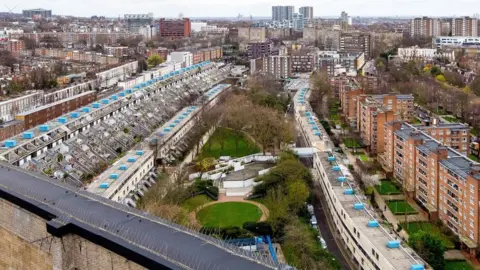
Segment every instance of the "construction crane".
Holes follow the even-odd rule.
[[[14,12],[13,11],[20,5],[17,5],[12,8],[11,8],[5,4],[4,5],[9,11],[8,15],[9,14],[13,19],[14,15]]]

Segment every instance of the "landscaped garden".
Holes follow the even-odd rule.
[[[213,201],[211,198],[206,195],[202,194],[190,198],[186,200],[185,201],[182,205],[182,207],[186,209],[189,213],[190,212],[194,210],[198,207],[205,204],[210,202]]]
[[[395,186],[391,180],[387,179],[384,179],[380,181],[380,184],[375,186],[379,194],[384,195],[396,195],[401,194],[401,191]]]
[[[403,229],[405,229],[409,235],[411,235],[421,230],[429,233],[432,234],[439,236],[442,242],[446,249],[451,249],[455,248],[455,246],[453,242],[449,239],[447,235],[444,234],[438,226],[429,222],[412,222],[408,223],[403,223],[402,225]]]
[[[389,208],[393,214],[398,215],[410,214],[414,214],[418,213],[407,201],[403,200],[391,200],[386,202]]]
[[[262,216],[262,212],[259,207],[253,204],[244,202],[226,202],[220,203],[213,204],[202,209],[197,213],[197,218],[204,227],[211,227],[222,228],[229,227],[233,226],[242,227],[245,222],[255,222],[259,220]]]
[[[465,260],[453,261],[446,260],[445,263],[443,270],[473,270],[474,268],[466,261]]]
[[[361,142],[353,138],[345,138],[343,140],[345,147],[350,148],[361,148],[362,146]]]
[[[460,121],[455,117],[453,116],[442,116],[443,119],[447,121],[452,123],[456,123]]]
[[[218,128],[203,147],[201,154],[202,158],[209,157],[213,157],[218,159],[220,156],[241,157],[261,152],[259,149],[244,133],[224,128]]]

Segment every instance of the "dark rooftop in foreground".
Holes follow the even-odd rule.
[[[47,222],[47,230],[52,234],[58,236],[72,233],[79,234],[83,237],[106,248],[123,255],[128,259],[150,269],[159,269],[163,267],[174,269],[246,269],[250,270],[261,269],[287,269],[291,267],[276,264],[264,258],[260,258],[220,240],[204,235],[137,210],[90,193],[54,181],[42,175],[35,174],[7,164],[0,163],[0,196],[44,218]]]

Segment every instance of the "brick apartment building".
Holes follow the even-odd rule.
[[[280,79],[284,79],[291,76],[292,72],[291,67],[291,60],[290,56],[269,56],[263,58],[263,71],[264,73],[273,75],[275,78]]]
[[[367,152],[372,153],[380,153],[384,152],[384,128],[385,123],[396,120],[398,116],[393,110],[386,108],[383,104],[375,102],[366,102],[360,104],[358,108],[360,117],[358,123],[360,136],[362,140],[366,147]]]
[[[340,52],[353,53],[358,53],[363,52],[366,59],[370,59],[372,47],[371,46],[371,37],[369,33],[349,33],[348,32],[340,34]]]
[[[415,153],[412,148],[429,141],[434,141],[438,144],[448,147],[458,155],[463,155],[468,154],[468,143],[470,136],[468,126],[461,124],[440,123],[426,126],[422,125],[412,125],[399,121],[394,121],[384,124],[385,151],[379,155],[379,161],[387,172],[391,172],[396,179],[402,182],[406,183],[407,191],[412,192],[415,180],[413,171],[415,167]],[[458,151],[451,146],[459,149],[464,152]],[[434,137],[428,135],[432,133]]]
[[[16,115],[16,120],[23,121],[24,125],[24,129],[26,130],[56,118],[66,113],[70,112],[95,101],[96,99],[96,91],[88,91],[78,95],[36,108],[32,110],[21,113]]]
[[[6,50],[11,52],[12,54],[13,55],[18,57],[25,49],[25,45],[23,40],[11,39],[6,43]]]
[[[148,49],[147,52],[147,57],[149,57],[153,55],[159,55],[162,59],[166,60],[168,56],[168,55],[172,50],[167,48],[161,47],[154,49]]]
[[[272,44],[269,40],[264,42],[254,42],[248,43],[247,47],[247,51],[248,59],[255,59],[264,57],[272,55]]]
[[[189,18],[175,19],[168,19],[162,18],[158,21],[159,25],[159,33],[161,37],[167,37],[172,39],[176,39],[180,38],[189,37],[191,36],[191,23]]]
[[[22,121],[17,120],[14,120],[7,122],[0,125],[0,141],[2,141],[14,136],[24,131],[24,122]]]
[[[355,80],[345,77],[336,77],[331,79],[331,83],[335,90],[338,94],[340,101],[342,105],[342,112],[343,116],[348,123],[353,127],[357,127],[358,103],[358,97],[364,94],[364,90],[360,86]]]
[[[385,94],[383,95],[368,95],[350,96],[351,99],[356,99],[357,104],[355,109],[357,113],[356,119],[352,118],[349,119],[351,124],[356,123],[356,130],[359,132],[364,144],[365,144],[369,153],[382,153],[384,150],[384,124],[401,118],[409,122],[414,110],[413,105],[413,95],[389,94]],[[350,106],[348,110],[353,110]]]
[[[357,76],[356,79],[365,91],[367,93],[374,93],[377,89],[379,85],[379,81],[377,76],[373,75],[366,75],[364,76]]]
[[[460,237],[460,242],[474,254],[479,243],[479,196],[480,164],[474,162],[461,153],[449,147],[445,141],[445,136],[455,136],[463,135],[464,129],[468,135],[468,127],[464,126],[453,127],[452,125],[440,123],[426,129],[422,126],[413,126],[398,121],[394,121],[385,125],[385,153],[379,156],[379,160],[386,170],[392,172],[396,179],[401,182],[410,197],[414,198],[427,209],[430,221],[438,218]],[[444,142],[437,141],[424,131],[432,132],[434,127],[438,131],[450,130],[449,135],[444,133]],[[451,133],[460,128],[460,135]]]
[[[310,52],[310,50],[297,50],[299,51],[292,52],[291,56],[292,68],[292,72],[302,72],[300,73],[310,72],[314,71],[316,68],[317,57],[315,53]]]

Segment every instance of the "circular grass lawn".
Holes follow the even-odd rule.
[[[242,227],[244,223],[248,221],[255,222],[259,220],[262,216],[262,212],[259,207],[253,204],[242,202],[225,202],[223,203],[219,203],[213,204],[202,209],[198,212],[196,216],[200,223],[205,227],[217,227],[221,228],[233,226]]]

